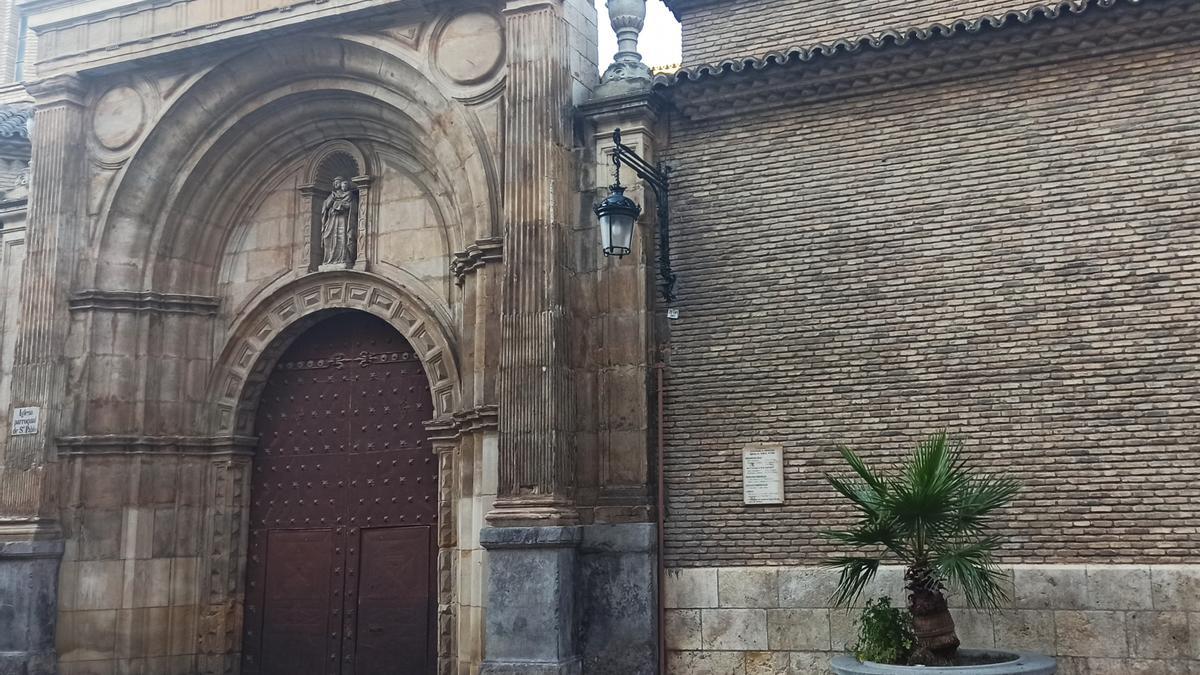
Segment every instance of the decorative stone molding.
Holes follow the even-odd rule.
[[[77,75],[63,74],[46,78],[25,84],[26,91],[35,99],[35,108],[40,109],[59,106],[65,104],[82,107],[88,92],[88,87],[84,80]]]
[[[459,286],[463,285],[468,274],[490,263],[502,262],[503,258],[504,239],[500,237],[491,238],[478,240],[467,247],[465,251],[455,252],[451,264],[451,271],[454,275]]]
[[[1141,0],[1097,0],[1073,5],[1069,12],[1056,6],[956,23],[952,27],[936,26],[771,53],[761,58],[731,60],[688,68],[655,78],[655,89],[666,93],[684,115],[697,121],[788,105],[861,95],[921,83],[976,77],[992,72],[1095,55],[1106,51],[1138,48],[1191,38],[1200,24],[1200,14],[1193,3],[1169,1],[1138,6]],[[1085,12],[1089,8],[1109,10]]]
[[[258,438],[250,436],[207,437],[203,436],[142,436],[122,435],[60,436],[57,440],[59,455],[145,454],[196,455],[239,455],[252,453]]]
[[[348,270],[310,274],[277,291],[248,312],[235,328],[214,372],[209,400],[215,405],[213,424],[217,434],[250,434],[252,430],[257,399],[275,362],[293,338],[306,328],[331,312],[350,309],[365,311],[386,320],[398,330],[412,346],[421,360],[431,385],[435,417],[446,417],[457,408],[460,392],[455,343],[448,325],[415,294],[381,277],[363,272]]]
[[[498,407],[494,405],[487,405],[456,413],[451,416],[436,419],[426,423],[426,428],[430,434],[431,440],[437,443],[453,443],[466,434],[489,431],[496,431],[498,427]]]
[[[427,0],[352,0],[332,4],[324,0],[234,0],[215,4],[208,0],[177,0],[112,3],[104,0],[86,0],[78,3],[52,2],[28,2],[29,26],[39,34],[37,72],[50,74],[85,68],[94,68],[251,35],[274,29],[286,29],[326,17],[349,15],[383,7],[423,9]]]
[[[202,582],[204,611],[201,617],[199,646],[201,655],[215,656],[224,667],[219,670],[212,669],[204,671],[213,675],[230,673],[229,667],[240,663],[241,625],[243,614],[246,527],[249,507],[251,457],[215,458],[209,467],[208,486],[206,492],[208,510],[204,536],[205,550],[208,554],[208,563]]]
[[[87,290],[74,293],[67,304],[72,312],[93,311],[171,313],[214,316],[220,308],[220,301],[217,297],[180,294],[168,294],[153,292]]]

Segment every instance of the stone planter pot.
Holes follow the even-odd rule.
[[[861,662],[852,656],[837,656],[832,661],[832,670],[839,675],[1052,675],[1058,671],[1054,659],[1037,654],[999,650],[982,650],[960,649],[959,653],[972,654],[994,654],[1012,657],[1004,662],[974,666],[936,667],[887,665],[870,662]]]

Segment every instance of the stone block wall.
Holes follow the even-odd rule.
[[[461,441],[457,476],[458,486],[458,503],[455,515],[457,530],[455,593],[457,600],[457,618],[456,653],[459,675],[469,675],[477,672],[483,660],[483,635],[486,598],[484,584],[488,552],[481,546],[479,533],[484,526],[484,518],[491,509],[496,496],[497,484],[498,438],[494,431],[473,435]]]
[[[208,462],[200,458],[119,456],[78,459],[68,462],[64,484],[70,504],[62,519],[67,543],[60,571],[57,642],[62,675],[122,672],[138,672],[171,675],[197,672],[200,647],[203,578],[213,552],[205,547],[206,525],[213,509],[204,507],[209,479]]]
[[[1003,15],[1006,11],[1023,10],[1041,4],[1031,0],[885,0],[867,3],[849,3],[837,0],[739,0],[735,2],[714,2],[684,11],[681,18],[683,39],[683,64],[690,65],[715,62],[729,58],[762,56],[770,52],[875,34],[891,29],[926,28],[935,24],[949,25],[956,20]]]
[[[11,405],[11,383],[17,335],[19,329],[20,309],[19,292],[24,261],[26,235],[25,226],[25,208],[8,212],[0,211],[0,423],[8,430]],[[0,454],[7,445],[8,436],[6,433],[0,440]]]
[[[1043,653],[1056,657],[1061,675],[1193,675],[1200,671],[1200,565],[1008,565],[1001,569],[1008,581],[1010,600],[994,612],[964,609],[959,597],[951,596],[952,612],[964,647],[1005,648]],[[837,581],[837,572],[826,567],[769,567],[677,568],[668,570],[666,581],[666,625],[670,673],[693,675],[826,675],[831,655],[845,652],[854,641],[857,610],[832,609],[829,600]],[[904,606],[902,567],[884,567],[863,598],[889,596],[894,606]]]

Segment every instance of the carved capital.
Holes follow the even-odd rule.
[[[71,74],[62,74],[25,84],[26,91],[35,98],[35,107],[39,109],[63,105],[83,106],[88,91],[88,87],[83,79],[77,75]]]
[[[490,263],[502,262],[504,242],[503,237],[496,237],[477,240],[463,251],[454,253],[451,265],[451,270],[460,286],[464,284],[466,275]]]

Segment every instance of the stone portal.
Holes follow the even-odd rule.
[[[437,465],[424,427],[433,410],[429,384],[421,363],[408,342],[383,320],[359,311],[333,315],[305,332],[281,357],[263,391],[256,422],[259,445],[253,468],[242,673],[292,675],[351,673],[369,675],[395,672],[397,662],[414,674],[435,672]]]

